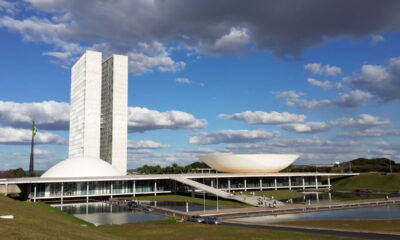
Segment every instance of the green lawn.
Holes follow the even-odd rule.
[[[140,196],[125,198],[128,199],[146,200],[155,201],[167,201],[186,202],[190,202],[194,203],[203,204],[203,198],[195,197],[195,198],[188,196],[169,194],[167,195],[147,196]],[[218,203],[219,205],[230,206],[235,206],[239,207],[248,206],[246,204],[234,201],[224,200],[219,200]],[[214,206],[218,205],[216,200],[206,199],[205,204],[209,206]]]
[[[274,196],[275,199],[286,199],[298,197],[302,197],[304,194],[295,190],[270,190],[268,191],[255,191],[255,195],[257,196],[261,196],[266,195],[264,196],[270,197]],[[251,194],[248,192],[246,192],[246,194]]]
[[[361,230],[366,231],[389,232],[395,232],[400,233],[400,219],[390,220],[309,220],[299,221],[279,222],[274,224],[295,226],[306,227],[314,227],[323,228],[338,229]]]
[[[36,239],[45,240],[49,239],[70,240],[83,240],[87,239],[100,240],[106,239],[117,240],[126,240],[130,239],[151,240],[155,239],[159,240],[186,239],[196,240],[233,239],[247,239],[251,240],[264,239],[296,239],[301,240],[312,239],[350,239],[331,236],[312,234],[307,234],[284,231],[277,231],[231,226],[219,226],[191,223],[174,223],[163,221],[116,225],[108,225],[97,227],[94,226],[62,212],[43,203],[19,202],[0,195],[0,215],[13,215],[16,217],[12,220],[0,219],[0,233],[1,239],[13,240],[16,239]]]
[[[365,189],[371,189],[377,191],[385,191],[389,192],[391,191],[400,190],[400,174],[395,174],[385,175],[379,174],[370,173],[366,174],[360,174],[359,176],[355,176],[338,180],[332,182],[332,188],[339,190],[344,190]]]

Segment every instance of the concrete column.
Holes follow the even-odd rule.
[[[64,186],[62,181],[61,186],[61,197],[60,195],[61,199],[61,206],[63,203],[64,190]],[[34,189],[35,193],[35,200],[36,198],[36,184],[35,187],[35,191]]]
[[[302,187],[304,191],[305,189],[305,180],[303,176],[302,181]]]
[[[277,191],[277,178],[274,178],[275,191],[276,189]]]
[[[133,193],[133,197],[135,197],[136,193],[136,182],[137,181],[133,180],[133,184],[132,188],[134,189],[132,189]]]
[[[262,186],[263,182],[262,184],[262,178],[259,179],[260,191],[262,191]]]
[[[247,180],[248,179],[244,178],[244,191],[247,191]]]
[[[214,183],[212,178],[211,181],[211,187],[214,187]]]
[[[89,198],[89,182],[86,182],[86,201],[88,204]]]
[[[328,176],[327,178],[328,188],[331,189],[330,177]]]
[[[6,183],[5,186],[5,196],[9,195],[8,194],[8,183]]]
[[[231,190],[231,187],[230,178],[228,178],[228,192],[232,191]]]
[[[292,188],[291,183],[291,177],[288,177],[289,190],[293,189]]]
[[[37,187],[35,183],[34,188],[34,197],[33,195],[34,202],[36,202],[37,192]]]
[[[113,184],[111,181],[110,186],[110,195],[111,193],[110,198],[113,198]]]
[[[154,196],[158,195],[157,194],[157,180],[154,180]]]
[[[318,178],[319,177],[315,176],[315,188],[318,189]]]

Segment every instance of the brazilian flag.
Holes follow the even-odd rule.
[[[36,136],[37,132],[37,128],[34,121],[33,120],[32,130],[33,136]]]

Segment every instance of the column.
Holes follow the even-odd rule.
[[[111,193],[110,198],[113,198],[113,184],[114,183],[110,182],[110,195]]]
[[[214,184],[213,179],[211,179],[211,187],[214,187],[213,184],[214,186],[213,182]]]
[[[259,181],[260,187],[260,191],[262,191],[262,178],[260,177]]]
[[[89,182],[86,182],[86,201],[88,204],[89,198]]]
[[[275,190],[277,190],[277,178],[275,176],[274,180]]]
[[[37,192],[37,187],[35,183],[34,188],[34,194],[33,199],[34,197],[34,202],[36,202]]]
[[[291,184],[291,177],[289,175],[288,179],[289,189],[290,191],[292,189]]]
[[[248,179],[244,178],[244,191],[247,191],[247,180]]]
[[[158,195],[157,194],[157,180],[154,180],[154,196]]]
[[[330,177],[328,176],[327,178],[328,188],[331,189]]]
[[[230,178],[228,178],[228,192],[232,191],[231,190]]]
[[[64,186],[62,181],[61,186],[61,206],[63,203],[64,190]],[[36,184],[35,186],[35,200],[36,198]]]
[[[6,183],[5,186],[5,196],[9,195],[8,194],[8,183]]]
[[[319,177],[315,176],[315,188],[318,189],[318,178]]]
[[[135,197],[136,193],[136,180],[133,180],[133,187],[132,185],[133,191],[132,189],[133,193],[133,197]]]
[[[303,176],[302,181],[302,187],[304,191],[305,189],[305,180]]]

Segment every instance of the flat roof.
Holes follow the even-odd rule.
[[[0,179],[0,185],[9,184],[17,184],[40,183],[69,182],[108,181],[116,181],[139,180],[153,180],[172,179],[173,177],[194,178],[227,178],[250,177],[292,177],[325,176],[355,176],[360,174],[358,173],[329,173],[307,172],[301,172],[297,173],[254,173],[241,173],[243,174],[235,173],[196,173],[174,174],[140,174],[128,175],[113,177],[85,177],[63,178],[43,178],[39,177],[23,178],[16,178]]]

